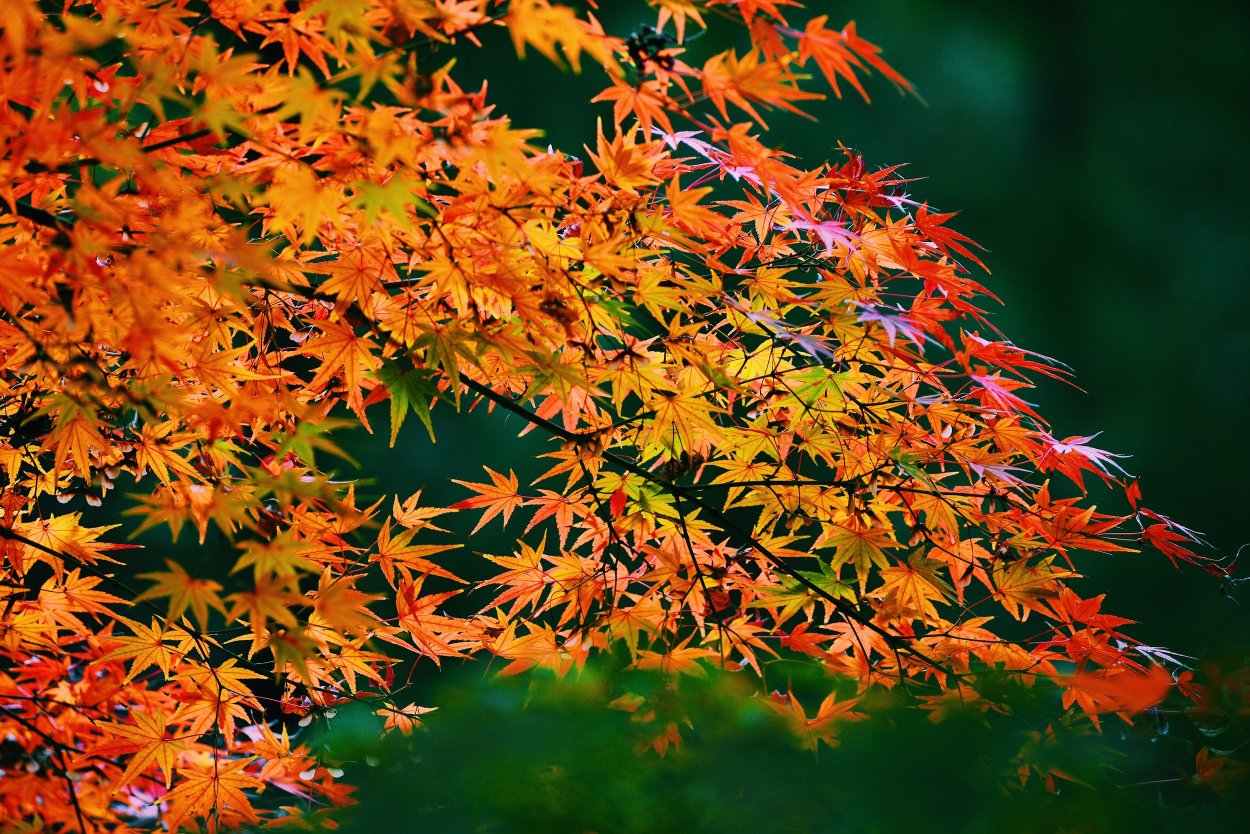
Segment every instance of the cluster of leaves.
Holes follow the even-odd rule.
[[[1148,549],[1225,574],[1195,551],[1196,535],[1140,504],[1135,483],[1088,437],[1057,438],[1021,394],[1038,375],[1064,379],[1063,366],[1010,344],[985,318],[975,245],[908,192],[896,169],[871,170],[857,153],[809,170],[760,140],[766,111],[796,111],[822,96],[801,86],[814,74],[862,93],[872,71],[910,89],[851,24],[840,31],[780,0],[655,0],[649,28],[610,35],[592,12],[545,0],[70,0],[0,4],[0,478],[0,722],[4,816],[43,830],[125,830],[254,824],[344,802],[351,790],[298,739],[297,727],[349,700],[369,703],[385,729],[411,730],[426,709],[413,699],[400,664],[486,654],[511,673],[539,666],[566,672],[618,644],[636,669],[698,675],[708,666],[750,667],[766,689],[786,687],[786,664],[809,663],[829,675],[829,693],[811,718],[795,696],[787,707],[808,739],[828,741],[865,693],[898,687],[938,718],[957,704],[998,712],[1002,679],[1053,681],[1073,715],[1132,714],[1158,703],[1174,685],[1168,657],[1121,632],[1126,623],[1072,589],[1079,554]],[[554,441],[534,489],[496,470],[453,507],[423,506],[419,493],[361,506],[353,484],[333,480],[316,459],[336,452],[334,429],[369,423],[388,400],[391,444],[410,411],[431,428],[430,407],[467,399],[516,415]],[[492,113],[486,92],[457,85],[451,57],[494,27],[561,66],[601,68],[611,109],[582,161]],[[219,576],[134,571],[111,526],[56,503],[113,504],[117,480],[134,485],[133,529],[219,530],[235,550]],[[434,520],[463,509],[526,528],[487,583],[463,581]],[[746,46],[686,63],[687,31],[714,21],[741,25]],[[1124,514],[1098,512],[1084,493],[1087,478],[1127,493]],[[650,744],[662,751],[680,737],[679,721],[654,720]],[[1065,778],[1060,769],[1025,763],[1025,780]],[[642,694],[627,700],[640,717],[657,714]]]

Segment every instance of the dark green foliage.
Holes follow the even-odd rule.
[[[1236,832],[1244,830],[1246,803],[1233,796],[1218,804],[1215,792],[1179,778],[1193,744],[1169,736],[1162,714],[1145,714],[1131,727],[1110,716],[1101,735],[1086,726],[1056,726],[1048,734],[1041,723],[1054,713],[1058,691],[1043,685],[1009,694],[1010,716],[969,706],[933,723],[901,693],[879,695],[861,708],[873,718],[840,724],[837,747],[801,750],[779,712],[747,690],[732,673],[668,679],[656,674],[593,669],[565,681],[549,677],[489,678],[473,667],[435,696],[440,706],[412,736],[394,735],[377,747],[374,716],[346,710],[330,722],[322,741],[360,789],[341,830],[349,834],[402,830],[486,834],[611,834],[812,832],[996,834],[1000,832]],[[637,754],[667,723],[663,715],[651,721],[603,705],[627,691],[643,695],[673,717],[684,715],[681,747]],[[1030,759],[1080,780],[1055,779],[1052,794],[1034,772],[1023,786],[1016,776],[1016,758],[1028,746]],[[819,681],[793,682],[797,691],[819,692]]]

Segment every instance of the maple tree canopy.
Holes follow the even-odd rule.
[[[350,789],[300,736],[311,721],[349,700],[368,704],[382,730],[410,732],[429,709],[408,668],[490,656],[505,675],[543,666],[564,674],[611,650],[678,682],[712,667],[739,669],[809,743],[831,742],[867,692],[898,688],[936,719],[960,704],[993,713],[1003,679],[1058,688],[1055,711],[1094,723],[1152,708],[1179,682],[1187,698],[1204,697],[1167,654],[1135,642],[1120,619],[1069,586],[1088,554],[1137,550],[1225,575],[1192,532],[1142,505],[1135,483],[1093,437],[1058,437],[1025,397],[1034,379],[1068,377],[1063,365],[1012,344],[986,318],[977,246],[910,191],[896,168],[871,168],[857,152],[809,168],[765,142],[766,119],[884,80],[911,90],[868,40],[783,0],[651,0],[636,32],[605,32],[594,10],[542,0],[3,0],[0,4],[0,659],[0,811],[9,826],[77,832],[235,827],[318,814],[348,800]],[[329,477],[339,432],[358,425],[395,445],[405,419],[471,405],[513,415],[549,441],[532,485],[501,465],[461,484],[464,498],[450,507],[424,504],[420,492],[365,500],[352,482]],[[587,128],[587,148],[558,149],[491,108],[489,90],[461,88],[452,58],[498,26],[526,53],[602,78],[603,119]],[[175,561],[138,570],[128,536],[153,527],[203,542],[215,528],[233,548],[210,576]],[[452,512],[524,531],[509,551],[478,557],[438,526]],[[640,693],[616,693],[660,752],[681,739],[681,726]],[[801,662],[823,672],[826,698],[804,703],[773,665]],[[708,26],[740,36],[740,45],[689,63],[686,43]],[[1098,511],[1085,491],[1096,482],[1121,493],[1122,511]],[[1053,783],[1065,773],[1024,757],[1021,778]]]

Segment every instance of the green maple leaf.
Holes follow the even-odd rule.
[[[409,411],[415,412],[429,434],[431,441],[435,440],[431,417],[430,400],[439,394],[429,370],[417,368],[405,368],[388,359],[376,373],[377,377],[386,387],[390,395],[390,420],[391,424],[390,447],[394,447],[398,433]]]

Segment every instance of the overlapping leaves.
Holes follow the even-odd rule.
[[[23,821],[69,830],[238,825],[300,811],[259,800],[278,788],[310,804],[343,802],[348,791],[287,732],[348,699],[370,702],[384,727],[411,730],[424,710],[396,675],[400,662],[493,655],[508,673],[545,665],[565,673],[608,645],[623,643],[635,667],[697,676],[710,665],[750,667],[769,687],[785,687],[773,663],[801,659],[865,689],[906,683],[938,701],[953,691],[993,710],[996,679],[1049,677],[1089,716],[1148,708],[1172,680],[1149,653],[1067,586],[1082,554],[1155,546],[1173,560],[1196,561],[1194,534],[1142,506],[1114,456],[1075,436],[1060,441],[1024,397],[1036,376],[1065,377],[1062,366],[1010,344],[986,320],[973,243],[909,192],[894,169],[873,170],[856,154],[808,170],[760,140],[765,113],[798,110],[817,98],[807,74],[858,90],[870,69],[908,87],[854,29],[792,24],[793,3],[660,3],[655,27],[633,36],[608,34],[596,16],[542,0],[434,0],[418,3],[101,3],[12,5],[0,42],[0,163],[0,470],[4,480],[0,719],[22,771],[3,788]],[[452,508],[396,497],[389,515],[322,468],[339,428],[370,423],[390,399],[391,443],[409,410],[431,430],[435,401],[479,401],[521,417],[553,442],[537,485],[492,468]],[[451,57],[491,27],[506,27],[516,49],[605,73],[610,112],[574,154],[547,147],[455,81]],[[56,501],[115,502],[118,479],[134,484],[136,527],[225,535],[238,559],[214,577],[173,562],[155,572],[128,571],[127,553]],[[478,511],[477,528],[498,520],[523,534],[513,552],[489,554],[495,578],[471,584],[441,561],[440,514]],[[685,36],[716,14],[746,23],[744,47],[687,63]],[[1101,513],[1081,494],[1087,477],[1131,492],[1124,515]],[[855,700],[822,703],[816,734]],[[676,726],[657,728],[660,749],[677,739]],[[1075,488],[1052,493],[1051,472]]]

